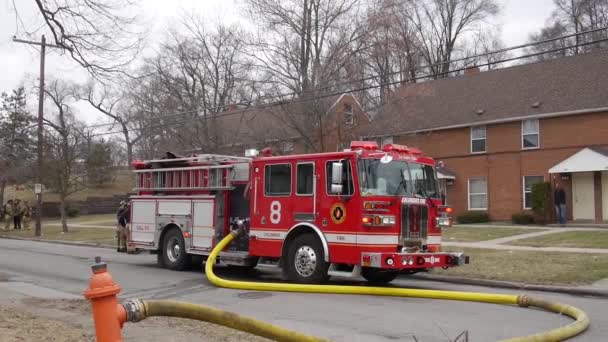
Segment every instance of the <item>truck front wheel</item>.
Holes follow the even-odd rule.
[[[369,282],[373,284],[384,285],[382,284],[387,284],[394,280],[398,276],[398,271],[388,270],[384,270],[376,268],[364,267],[361,271],[361,275]]]
[[[289,244],[286,260],[286,266],[287,275],[289,280],[297,283],[312,284],[322,283],[328,279],[328,264],[324,259],[324,252],[320,241],[316,236],[309,234],[305,234],[297,237]]]
[[[184,238],[180,230],[181,229],[173,228],[165,234],[162,240],[162,244],[159,257],[162,261],[162,266],[169,269],[181,271],[190,267],[192,259],[190,255],[186,253]]]

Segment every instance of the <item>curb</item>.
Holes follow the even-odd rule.
[[[116,249],[115,246],[95,244],[83,242],[74,241],[52,240],[48,240],[40,238],[31,238],[21,237],[6,235],[1,235],[0,233],[0,238],[5,239],[32,241],[48,243],[57,244],[77,246],[92,247],[99,248],[112,249]]]
[[[604,298],[608,298],[608,290],[574,287],[546,285],[539,285],[514,282],[493,280],[448,276],[425,274],[415,274],[407,277],[409,278],[446,283],[491,287],[500,288],[522,290],[561,293],[578,296],[587,296]],[[32,241],[49,243],[76,246],[80,246],[109,249],[115,249],[115,246],[94,244],[81,242],[77,242],[57,240],[46,240],[38,238],[29,238],[0,235],[0,238],[18,240]]]
[[[535,291],[561,293],[577,296],[588,296],[604,298],[608,298],[608,290],[564,286],[542,285],[528,284],[515,282],[492,280],[447,276],[424,274],[409,275],[409,277],[422,280],[433,281],[445,283],[491,287],[531,291]]]

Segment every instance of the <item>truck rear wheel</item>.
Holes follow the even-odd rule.
[[[361,275],[369,282],[373,284],[379,284],[377,285],[387,284],[394,280],[398,276],[398,271],[390,270],[384,270],[376,268],[364,267],[361,271]]]
[[[159,261],[162,261],[162,266],[169,269],[181,271],[190,268],[192,259],[191,255],[187,254],[186,251],[184,239],[180,229],[176,228],[172,228],[163,236],[161,248],[159,252]]]
[[[329,264],[324,259],[324,252],[320,241],[316,236],[309,234],[305,234],[297,237],[292,241],[288,247],[285,266],[287,275],[289,280],[297,283],[312,284],[322,283],[328,279],[328,270]]]

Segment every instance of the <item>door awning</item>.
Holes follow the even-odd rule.
[[[549,169],[548,173],[562,173],[579,172],[602,171],[608,171],[608,147],[586,147],[564,160],[555,165]]]

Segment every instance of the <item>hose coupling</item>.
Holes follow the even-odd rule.
[[[525,295],[518,295],[517,298],[517,304],[521,307],[526,307],[530,306],[531,302],[531,298],[529,296]]]
[[[145,306],[142,300],[138,299],[129,299],[122,304],[127,314],[127,322],[138,322],[146,318]]]

